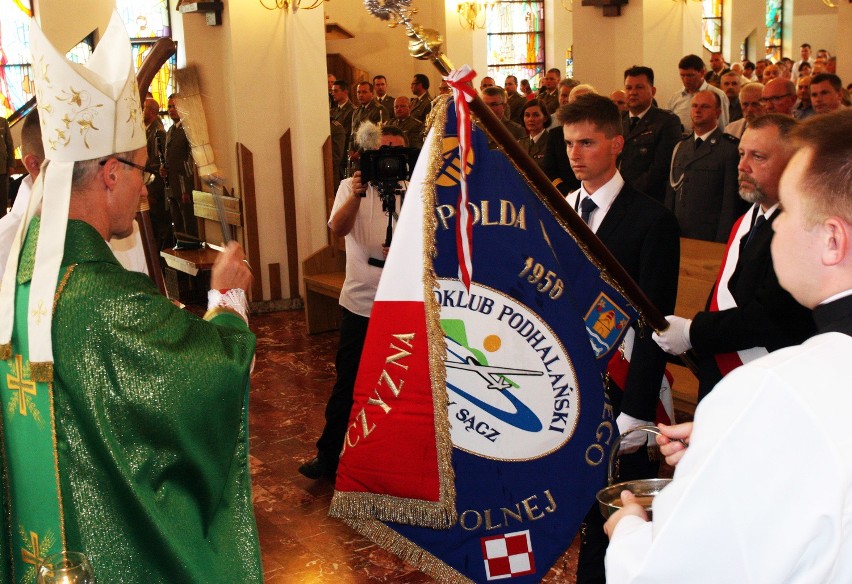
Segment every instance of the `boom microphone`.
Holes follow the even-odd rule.
[[[356,142],[362,150],[378,150],[381,145],[381,133],[379,127],[373,123],[365,120],[359,127],[356,133]]]

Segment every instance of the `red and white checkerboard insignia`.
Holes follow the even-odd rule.
[[[481,543],[487,579],[491,580],[509,578],[535,573],[535,564],[529,530],[526,530],[494,536],[481,538]]]

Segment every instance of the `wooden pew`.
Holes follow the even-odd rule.
[[[302,266],[305,295],[304,305],[308,333],[313,334],[336,329],[340,327],[340,310],[338,302],[345,277],[345,255],[342,238],[314,253],[303,261]]]
[[[726,244],[681,238],[681,254],[675,315],[691,319],[696,313],[704,310],[707,300],[715,282],[725,251]],[[676,410],[694,413],[697,402],[698,382],[694,375],[686,368],[678,365],[669,365],[669,370],[674,376],[673,398]]]

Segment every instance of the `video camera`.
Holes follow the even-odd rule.
[[[404,147],[381,146],[378,150],[366,150],[361,153],[360,160],[361,181],[365,184],[369,182],[380,185],[384,183],[395,183],[410,179],[419,152],[417,149]]]
[[[384,246],[390,246],[393,231],[392,222],[397,216],[395,195],[404,195],[404,189],[399,182],[410,179],[419,151],[413,148],[401,147],[394,147],[386,145],[374,150],[366,150],[361,153],[360,160],[361,182],[365,185],[369,183],[375,185],[382,202],[382,207],[388,216],[388,224]],[[369,257],[368,264],[378,267],[384,267],[384,261]],[[366,197],[366,191],[359,196]]]

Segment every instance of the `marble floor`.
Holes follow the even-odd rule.
[[[298,474],[297,467],[315,454],[314,444],[322,429],[325,402],[334,380],[333,362],[337,343],[337,332],[308,336],[302,311],[287,311],[253,316],[252,327],[258,337],[256,369],[253,373],[250,406],[251,446],[251,466],[254,502],[266,582],[277,584],[353,584],[390,582],[411,584],[433,582],[431,578],[377,546],[339,521],[326,516],[334,487],[329,480],[312,481]],[[578,544],[577,538],[545,578],[546,583],[574,584]]]
[[[308,336],[302,311],[286,311],[252,316],[252,328],[258,336],[256,369],[253,374],[250,403],[251,463],[254,502],[266,580],[270,584],[359,584],[387,582],[414,584],[434,581],[327,514],[334,485],[327,480],[311,481],[298,473],[297,467],[314,455],[314,444],[322,429],[325,402],[334,380],[333,362],[337,344],[337,332]],[[577,549],[576,541],[551,571],[545,582],[573,583]]]

